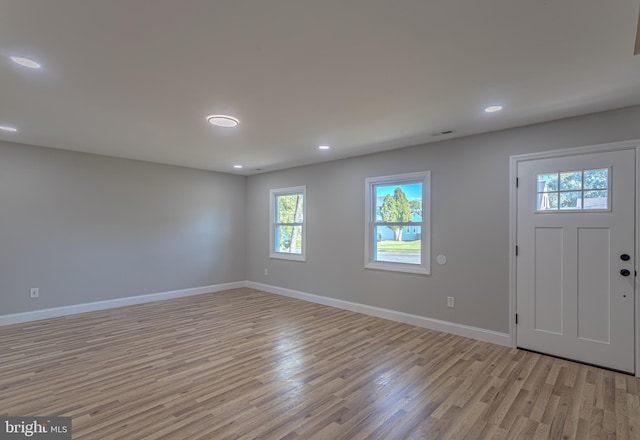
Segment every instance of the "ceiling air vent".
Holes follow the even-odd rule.
[[[436,137],[446,135],[454,134],[455,132],[455,130],[446,130],[441,132],[433,133],[431,135],[432,137]]]

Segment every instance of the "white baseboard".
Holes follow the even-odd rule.
[[[255,282],[247,281],[246,286],[251,288],[298,299],[382,318],[461,336],[505,346],[512,346],[510,334],[450,322],[402,312],[322,296]]]
[[[360,313],[466,337],[505,346],[511,346],[511,338],[509,334],[484,329],[440,320],[412,314],[347,301],[250,281],[239,281],[230,283],[207,286],[129,297],[53,308],[5,315],[0,315],[0,326],[16,324],[70,315],[114,308],[216,292],[236,288],[249,287],[267,292]]]
[[[172,299],[210,293],[248,286],[245,281],[236,282],[214,285],[157,293],[101,301],[46,309],[12,314],[4,315],[0,315],[0,326],[3,326],[40,320],[82,313],[152,302]]]

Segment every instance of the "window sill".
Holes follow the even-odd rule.
[[[397,272],[418,274],[423,275],[430,275],[430,270],[423,266],[394,263],[370,262],[364,265],[366,269],[382,270]]]
[[[296,261],[306,261],[306,256],[303,254],[295,254],[285,253],[273,252],[271,253],[270,253],[269,257],[273,259],[278,259]]]

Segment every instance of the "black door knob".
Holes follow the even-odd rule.
[[[621,275],[626,277],[630,275],[630,271],[626,269],[622,269],[620,272]]]
[[[619,256],[622,261],[628,261],[630,260],[630,256],[627,254],[623,254]]]

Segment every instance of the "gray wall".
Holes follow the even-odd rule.
[[[87,154],[0,142],[0,315],[75,304],[245,280],[245,177]],[[40,299],[28,299],[30,287],[40,287]]]
[[[52,149],[0,142],[0,315],[236,281],[249,280],[345,300],[503,332],[508,332],[508,168],[510,155],[640,138],[640,106],[509,130],[253,176],[244,177]],[[423,170],[432,171],[432,272],[431,276],[364,270],[364,178]],[[307,184],[308,213],[307,262],[297,262],[268,258],[268,189]],[[433,257],[441,253],[449,257],[446,266],[437,266]],[[28,299],[29,287],[40,287],[40,299]],[[446,296],[456,297],[456,309],[446,309]]]
[[[640,107],[629,108],[398,150],[249,177],[247,185],[247,276],[248,280],[330,297],[508,333],[509,219],[508,194],[509,156],[519,154],[640,138]],[[431,169],[432,176],[432,275],[426,276],[364,269],[364,181],[366,177],[380,176]],[[307,262],[295,262],[268,258],[269,227],[268,189],[307,184]],[[444,266],[437,265],[434,257],[439,254],[447,255],[448,261]],[[446,296],[455,296],[456,309],[446,309]],[[264,276],[264,268],[269,268],[269,276]]]

